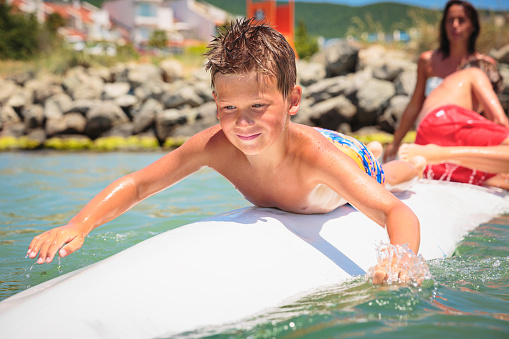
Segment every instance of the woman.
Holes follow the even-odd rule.
[[[453,0],[446,4],[440,24],[440,45],[438,49],[424,52],[420,55],[417,72],[417,83],[411,99],[402,117],[399,127],[394,133],[393,142],[387,146],[384,155],[384,161],[395,158],[402,140],[414,124],[426,98],[434,88],[441,84],[444,78],[461,69],[471,67],[478,67],[484,70],[493,86],[495,91],[499,91],[502,85],[502,78],[496,68],[495,60],[476,51],[476,41],[480,31],[480,26],[477,12],[471,4],[465,1]],[[475,106],[474,110],[479,109]]]
[[[418,117],[419,123],[415,144],[403,144],[398,153],[401,160],[411,159],[416,156],[423,157],[428,165],[424,173],[425,177],[433,179],[475,184],[475,185],[500,187],[509,190],[509,121],[490,83],[489,79],[483,71],[477,68],[471,68],[455,72],[446,78],[426,99]],[[472,109],[477,106],[482,106],[488,119],[482,116]]]

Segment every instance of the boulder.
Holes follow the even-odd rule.
[[[12,80],[0,80],[0,105],[2,105],[6,103],[14,94],[21,91],[22,87]]]
[[[149,98],[146,102],[142,104],[139,111],[134,115],[133,122],[133,133],[136,134],[142,133],[150,129],[154,124],[156,116],[163,111],[163,107],[161,103],[153,98]]]
[[[382,130],[389,133],[393,133],[398,127],[402,116],[410,100],[410,97],[405,95],[396,95],[390,99],[388,106],[385,110],[382,115],[378,117],[378,124],[381,129]]]
[[[314,125],[333,130],[337,130],[342,123],[350,123],[357,112],[357,109],[350,100],[343,95],[342,95],[317,103],[310,108],[309,121],[313,123]]]
[[[79,113],[66,113],[62,118],[56,119],[47,119],[45,126],[45,132],[48,137],[52,137],[56,135],[79,134],[84,134],[86,130],[87,125],[87,121],[83,115]]]
[[[383,112],[387,106],[389,101],[396,93],[393,83],[391,82],[372,78],[365,83],[357,92],[356,96],[357,100],[358,113],[355,118],[353,130],[366,126],[377,125],[377,116]]]
[[[340,75],[344,75],[355,71],[358,59],[359,48],[351,44],[345,40],[341,40],[323,49],[311,57],[311,62],[325,65],[327,76],[330,77]]]
[[[318,82],[326,78],[327,73],[325,65],[321,63],[311,62],[307,62],[303,60],[299,60],[297,63],[297,74],[299,83],[304,86],[308,86]]]
[[[71,109],[74,104],[71,97],[67,94],[61,93],[48,98],[44,103],[44,114],[45,118],[50,119],[57,119],[63,116],[63,114]]]
[[[45,116],[44,115],[44,110],[43,106],[39,104],[32,105],[23,111],[25,126],[27,132],[37,128],[42,128],[44,123]]]
[[[90,108],[86,115],[87,121],[84,133],[92,139],[96,138],[114,126],[123,123],[129,122],[129,119],[122,109],[112,101],[104,101],[98,103]]]
[[[204,101],[196,92],[193,88],[194,87],[179,81],[178,85],[174,86],[171,90],[163,94],[161,100],[165,108],[180,108],[186,106],[197,107],[204,103]]]
[[[172,59],[166,59],[159,63],[159,67],[161,68],[162,73],[162,77],[164,81],[170,83],[174,82],[183,78],[183,73],[184,73],[182,64],[176,60]]]
[[[109,100],[118,98],[123,96],[129,93],[130,89],[130,87],[129,83],[125,82],[117,82],[113,83],[109,83],[105,84],[103,89],[102,98],[104,100]]]
[[[133,89],[147,82],[158,81],[162,81],[162,76],[160,68],[151,64],[142,64],[138,65],[133,65],[129,70],[127,76],[127,80],[130,84]]]
[[[159,141],[162,142],[167,138],[173,135],[173,130],[178,126],[186,124],[190,121],[196,121],[196,112],[191,110],[167,109],[157,114],[155,118],[155,127],[156,135]]]

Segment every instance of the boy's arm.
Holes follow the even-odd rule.
[[[92,199],[82,210],[65,225],[49,230],[33,239],[29,246],[27,254],[29,258],[34,259],[39,252],[37,263],[50,263],[59,249],[59,255],[63,257],[75,251],[81,247],[86,236],[95,228],[121,215],[143,200],[172,185],[194,172],[206,164],[206,152],[203,152],[207,138],[202,136],[195,136],[180,147],[164,156],[147,167],[118,179],[109,185]]]
[[[411,251],[417,255],[420,244],[420,225],[417,217],[410,208],[401,201],[358,167],[352,159],[338,151],[337,156],[326,156],[321,159],[328,159],[331,163],[325,162],[322,171],[325,183],[343,197],[352,205],[361,212],[387,230],[391,245],[402,245],[407,244]],[[386,271],[381,269],[376,272],[373,282],[377,284],[384,282]],[[336,152],[334,149],[329,148],[327,151]]]

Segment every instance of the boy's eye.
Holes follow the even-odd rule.
[[[264,106],[263,104],[255,104],[251,106],[254,108],[260,108]]]
[[[227,110],[231,110],[235,109],[235,106],[229,105],[227,106],[226,106],[223,108]]]

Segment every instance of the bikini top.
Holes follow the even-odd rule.
[[[433,77],[431,77],[427,78],[426,82],[425,91],[425,96],[428,97],[432,90],[439,86],[443,81],[443,78],[435,76]]]

